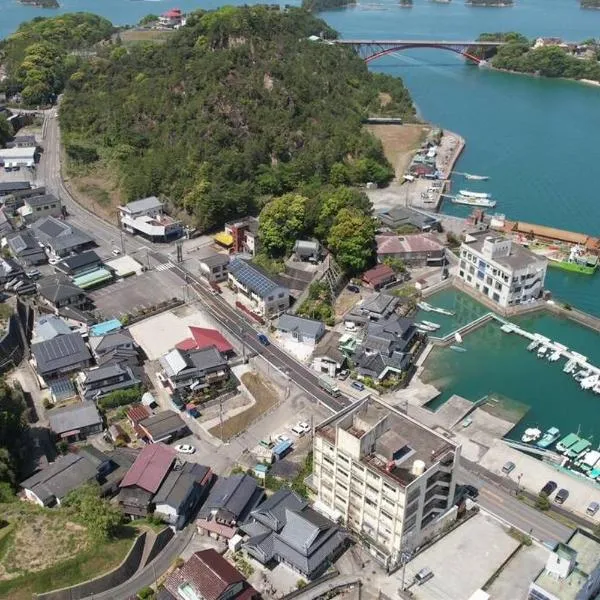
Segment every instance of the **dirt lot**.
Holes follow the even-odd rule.
[[[368,125],[367,129],[381,140],[386,157],[395,170],[396,178],[400,179],[406,171],[415,150],[419,148],[430,129],[428,126],[421,124],[406,124],[402,125],[389,124],[385,125]]]
[[[121,40],[124,45],[140,42],[147,42],[149,41],[161,44],[166,42],[167,40],[174,32],[173,30],[155,30],[151,29],[147,30],[140,30],[132,29],[118,33]]]
[[[279,399],[278,395],[274,388],[256,373],[246,373],[240,378],[255,400],[255,402],[249,409],[242,412],[225,421],[221,433],[221,427],[218,425],[209,430],[210,434],[222,440],[227,440],[236,435],[244,431],[260,416],[278,403]]]

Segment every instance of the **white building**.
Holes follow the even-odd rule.
[[[456,473],[460,452],[459,446],[384,403],[368,398],[342,416],[335,415],[316,428],[314,442],[314,483],[319,499],[329,510],[340,512],[348,528],[359,534],[367,550],[380,562],[389,569],[401,563],[401,552],[411,551],[433,534],[449,519],[454,519],[457,511],[453,507]]]
[[[133,234],[140,234],[144,237],[153,241],[165,241],[170,238],[177,237],[182,234],[182,226],[180,222],[173,219],[164,213],[164,205],[154,196],[135,201],[123,206],[119,206],[119,215],[122,228],[126,231]]]
[[[464,282],[504,308],[537,299],[543,292],[548,260],[503,237],[486,236],[469,239],[461,244],[459,275]]]
[[[36,146],[32,147],[20,147],[0,149],[0,164],[3,164],[5,168],[26,167],[35,167],[35,160]]]

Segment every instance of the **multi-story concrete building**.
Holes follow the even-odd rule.
[[[357,533],[372,556],[390,570],[401,563],[403,553],[411,551],[434,533],[449,519],[454,518],[453,501],[460,446],[382,402],[368,398],[344,414],[332,417],[316,428],[314,440],[314,482],[320,502],[331,512],[341,514],[348,528]]]
[[[495,303],[505,308],[511,306],[521,304],[539,298],[543,291],[548,260],[505,238],[489,236],[471,237],[461,245],[459,270],[459,277],[468,285],[486,296]]]
[[[119,215],[121,226],[125,231],[134,234],[138,234],[154,242],[168,241],[170,239],[178,237],[183,234],[183,228],[181,223],[164,213],[164,204],[154,196],[149,197],[131,202],[123,206],[119,206]]]

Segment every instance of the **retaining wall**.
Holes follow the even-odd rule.
[[[146,567],[165,547],[168,543],[174,536],[173,530],[169,527],[167,527],[158,533],[151,548],[145,561],[142,567]]]

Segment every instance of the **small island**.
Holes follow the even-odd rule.
[[[355,5],[357,0],[302,0],[302,8],[311,12],[318,12]]]
[[[45,8],[50,9],[59,8],[59,2],[56,0],[19,0],[20,3],[24,5],[36,7],[41,8]]]
[[[495,7],[493,8],[502,7],[510,7],[514,5],[514,0],[466,0],[466,4],[471,6],[482,7]]]
[[[590,9],[600,9],[600,0],[580,0],[580,4],[581,8]]]
[[[413,6],[413,0],[399,0],[400,6],[409,8]]]

